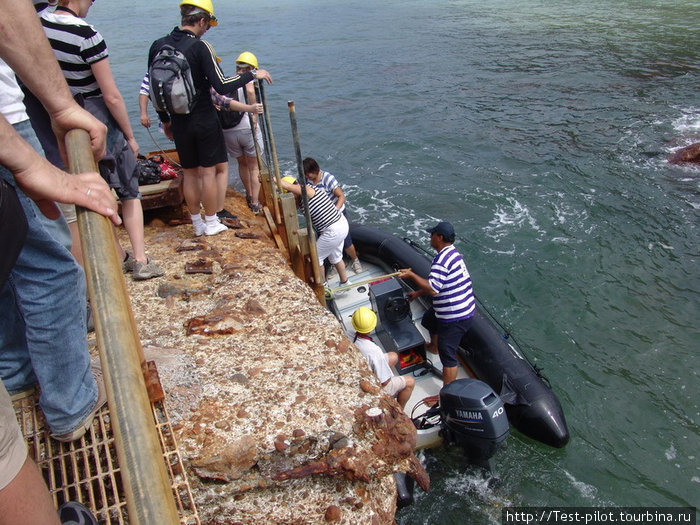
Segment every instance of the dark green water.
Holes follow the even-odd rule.
[[[276,80],[266,91],[282,168],[296,175],[286,101],[295,100],[302,154],[314,157],[345,184],[352,217],[425,241],[424,228],[439,218],[454,222],[480,299],[504,322],[551,381],[567,416],[572,440],[564,450],[552,450],[514,432],[493,461],[502,486],[491,489],[464,464],[458,451],[442,449],[423,454],[434,489],[397,517],[400,524],[498,523],[503,505],[632,506],[698,506],[700,501],[698,349],[700,168],[669,166],[664,159],[671,150],[700,140],[700,4],[695,0],[568,1],[463,0],[385,1],[265,0],[253,3],[214,0],[220,26],[207,33],[229,72],[241,50],[251,49]],[[177,25],[176,3],[161,0],[140,4],[99,1],[88,18],[106,36],[118,81],[138,127],[136,96],[150,41]],[[146,133],[138,133],[144,151],[154,149]]]

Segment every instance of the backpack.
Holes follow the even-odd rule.
[[[146,185],[161,183],[161,168],[159,164],[151,159],[147,159],[139,154],[134,171],[134,176],[138,178],[139,185]]]
[[[217,112],[220,123],[223,129],[230,129],[234,127],[239,124],[245,114],[245,113],[237,111],[225,110],[218,110]],[[229,97],[238,100],[237,94],[238,92],[237,90],[230,94]]]
[[[172,114],[189,114],[194,106],[196,93],[189,63],[182,52],[170,44],[164,44],[156,54],[149,67],[150,93],[150,100],[157,111],[165,111]]]

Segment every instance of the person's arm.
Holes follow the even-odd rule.
[[[6,167],[13,175],[20,189],[37,203],[42,212],[51,219],[57,219],[60,212],[53,201],[82,206],[108,217],[116,225],[122,224],[117,211],[117,203],[108,185],[96,171],[71,175],[54,166],[34,150],[15,130],[1,114],[0,117],[0,164]]]
[[[253,128],[255,129],[257,126],[258,118],[258,114],[262,114],[264,109],[262,104],[257,103],[257,100],[255,92],[255,86],[254,81],[250,83],[246,84],[245,88],[246,94],[246,100],[248,103],[256,106],[256,110],[251,111],[252,115]]]
[[[149,115],[148,114],[149,88],[150,84],[150,80],[148,72],[146,72],[141,84],[139,92],[139,96],[138,100],[140,115],[140,121],[143,127],[149,128],[151,124]]]
[[[249,104],[219,93],[212,88],[210,88],[212,102],[217,110],[224,111],[253,112],[262,113],[262,104]]]
[[[33,6],[29,0],[0,0],[0,12],[3,12],[3,19],[0,25],[0,55],[41,102],[51,117],[53,130],[56,133],[61,154],[65,160],[65,135],[70,129],[79,128],[87,130],[90,135],[92,149],[96,159],[103,158],[105,150],[106,127],[98,120],[75,102],[42,28]]]
[[[339,185],[333,191],[334,195],[338,197],[338,200],[335,205],[337,209],[341,209],[344,204],[345,200],[345,195],[343,191]]]
[[[412,279],[416,283],[419,288],[416,292],[412,292],[408,294],[411,299],[414,299],[419,296],[428,295],[435,296],[438,292],[431,287],[428,280],[416,274],[410,269],[400,269],[398,278],[405,279]]]
[[[141,93],[140,92],[138,101],[139,105],[140,115],[140,121],[143,127],[149,128],[151,124],[149,115],[148,114],[148,105],[149,97]]]
[[[116,121],[125,137],[130,148],[135,156],[139,151],[139,146],[135,138],[129,119],[125,103],[117,86],[112,73],[108,58],[104,58],[90,64],[91,69],[101,90],[105,104]]]
[[[297,196],[301,196],[302,192],[301,184],[296,183],[292,184],[284,180],[280,180],[281,187],[285,190]],[[310,198],[315,195],[315,191],[311,186],[307,185],[306,188],[307,197]]]
[[[263,113],[263,104],[248,104],[232,99],[229,102],[228,107],[230,111],[234,111],[245,112],[253,113],[254,115]]]

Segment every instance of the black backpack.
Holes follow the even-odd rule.
[[[148,159],[139,154],[134,171],[134,175],[138,178],[139,185],[146,185],[161,183],[161,168],[159,164],[150,158]]]
[[[221,125],[223,129],[230,129],[234,127],[239,124],[245,114],[244,112],[235,111],[227,110],[218,110],[217,112],[219,119]],[[238,100],[237,94],[239,90],[237,90],[232,93],[228,97]]]
[[[150,99],[156,111],[165,111],[172,114],[189,114],[194,106],[196,95],[196,91],[192,77],[190,66],[182,51],[169,44],[164,44],[156,54],[149,67],[150,93]],[[189,42],[188,46],[195,42]]]

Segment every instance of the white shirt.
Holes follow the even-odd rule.
[[[355,341],[355,330],[345,332],[347,336],[361,352],[366,359],[372,370],[382,384],[391,379],[394,375],[388,364],[386,356],[380,347],[372,341],[358,336]]]
[[[29,119],[23,101],[24,95],[18,84],[13,70],[0,58],[0,111],[10,124],[15,124]]]

